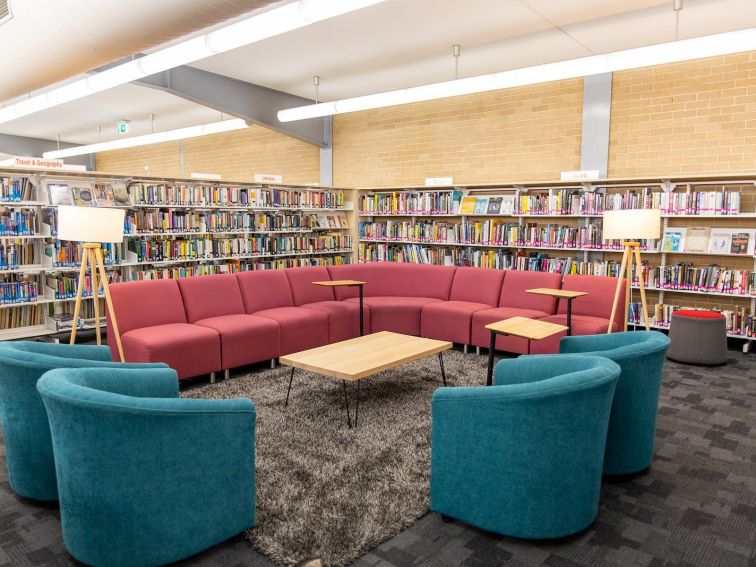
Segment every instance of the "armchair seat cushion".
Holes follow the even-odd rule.
[[[328,335],[328,314],[319,311],[302,307],[278,307],[254,312],[255,316],[275,321],[279,325],[280,339],[280,356],[321,346],[327,343]]]
[[[473,313],[471,331],[471,344],[481,347],[489,348],[490,342],[490,332],[485,329],[485,325],[515,317],[526,317],[532,319],[541,319],[548,316],[546,312],[538,310],[513,307],[499,307]],[[528,341],[519,337],[505,336],[496,336],[496,350],[521,354],[528,354]]]
[[[279,326],[277,322],[268,318],[242,314],[235,314],[196,320],[196,325],[215,330],[220,336],[222,369],[228,369],[278,357],[280,349],[279,332]]]
[[[371,332],[389,331],[399,333],[416,336],[420,336],[421,330],[421,311],[425,305],[442,301],[441,299],[424,297],[378,296],[364,298],[364,304],[370,308],[371,314]],[[359,298],[351,298],[345,301],[358,304]]]
[[[578,315],[572,314],[572,336],[606,334],[608,329],[609,321],[607,318],[585,315]],[[553,354],[559,352],[559,344],[562,338],[566,336],[566,331],[539,341],[533,341],[531,352],[535,354]],[[544,318],[544,321],[550,322],[567,326],[567,318],[566,314],[558,314]],[[613,325],[612,331],[615,332],[620,329],[619,321],[615,321]]]
[[[331,343],[342,341],[359,336],[359,302],[338,301],[332,300],[302,304],[303,308],[315,310],[326,314],[328,318],[328,342]],[[364,334],[370,334],[370,307],[365,303],[363,311],[363,322]]]
[[[218,332],[207,327],[184,323],[171,323],[167,324],[133,329],[125,333],[121,337],[125,355],[128,362],[164,362],[177,371],[180,380],[221,370],[221,346]]]
[[[471,326],[473,315],[477,312],[492,309],[490,304],[453,300],[428,304],[423,307],[421,315],[421,336],[434,339],[443,340],[466,345],[471,343]]]

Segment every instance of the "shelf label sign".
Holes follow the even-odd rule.
[[[581,170],[577,171],[565,171],[561,172],[560,179],[564,181],[596,180],[599,179],[599,170]]]
[[[16,167],[24,167],[48,169],[64,169],[64,164],[63,160],[57,159],[51,159],[15,156],[7,160],[0,162],[0,165]]]
[[[261,183],[275,183],[279,184],[283,183],[282,179],[282,175],[267,174],[261,173],[255,173],[254,176],[254,182]]]
[[[428,178],[425,178],[425,186],[447,186],[453,184],[453,177],[432,177]]]

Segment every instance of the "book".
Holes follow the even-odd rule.
[[[662,252],[680,252],[684,250],[686,232],[686,228],[669,228],[664,231],[662,243]]]
[[[748,232],[742,232],[733,232],[731,236],[730,251],[731,254],[743,255],[748,254],[749,249],[750,235]]]
[[[345,214],[340,214],[338,215],[337,216],[337,221],[339,228],[349,228],[348,220]]]
[[[501,207],[503,198],[499,196],[493,196],[489,198],[486,214],[491,215],[499,215]]]
[[[684,251],[690,253],[706,253],[709,241],[710,231],[709,227],[691,227],[687,229],[687,232]]]
[[[48,184],[51,204],[57,206],[73,206],[74,204],[73,194],[70,187],[66,184],[52,184]]]
[[[514,213],[516,204],[516,195],[504,195],[502,198],[502,202],[500,208],[500,214],[505,215],[511,215]]]
[[[94,196],[96,205],[100,207],[111,207],[114,205],[113,186],[109,183],[96,183],[94,186]]]
[[[716,254],[728,254],[730,251],[730,247],[732,234],[729,230],[713,229],[710,234],[709,245],[709,253]]]
[[[131,202],[127,188],[124,182],[115,181],[112,185],[113,197],[114,204],[118,206],[127,206],[131,204]]]
[[[79,186],[71,188],[72,190],[75,206],[94,206],[96,205],[91,187],[89,186]]]
[[[477,201],[477,197],[471,196],[466,196],[462,198],[460,206],[459,214],[466,215],[470,215],[474,214]]]
[[[482,215],[486,214],[489,198],[487,197],[477,197],[476,203],[474,209],[474,215]]]

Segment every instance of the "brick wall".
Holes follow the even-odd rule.
[[[558,177],[560,171],[578,169],[580,159],[582,108],[582,80],[568,80],[538,85],[342,115],[334,117],[334,181],[337,186],[376,186],[422,184],[425,177],[452,176],[457,183],[478,183],[511,180],[540,180]]]
[[[228,180],[252,180],[255,173],[282,174],[284,182],[298,184],[319,182],[319,149],[312,145],[259,126],[248,129],[173,142],[99,153],[95,156],[97,170],[106,172],[174,177],[189,177],[192,172],[218,173]],[[179,150],[179,144],[183,145],[184,167],[182,176]]]
[[[611,117],[609,177],[673,174],[714,173],[752,171],[756,168],[756,52],[739,54],[615,73],[613,79],[613,100]]]

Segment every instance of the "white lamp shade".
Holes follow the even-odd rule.
[[[603,212],[603,240],[610,240],[618,239],[625,240],[656,239],[660,238],[661,232],[661,209],[626,209]]]
[[[125,210],[112,208],[79,207],[73,206],[59,206],[58,211],[58,230],[57,239],[64,240],[99,243],[118,243],[123,242]]]

